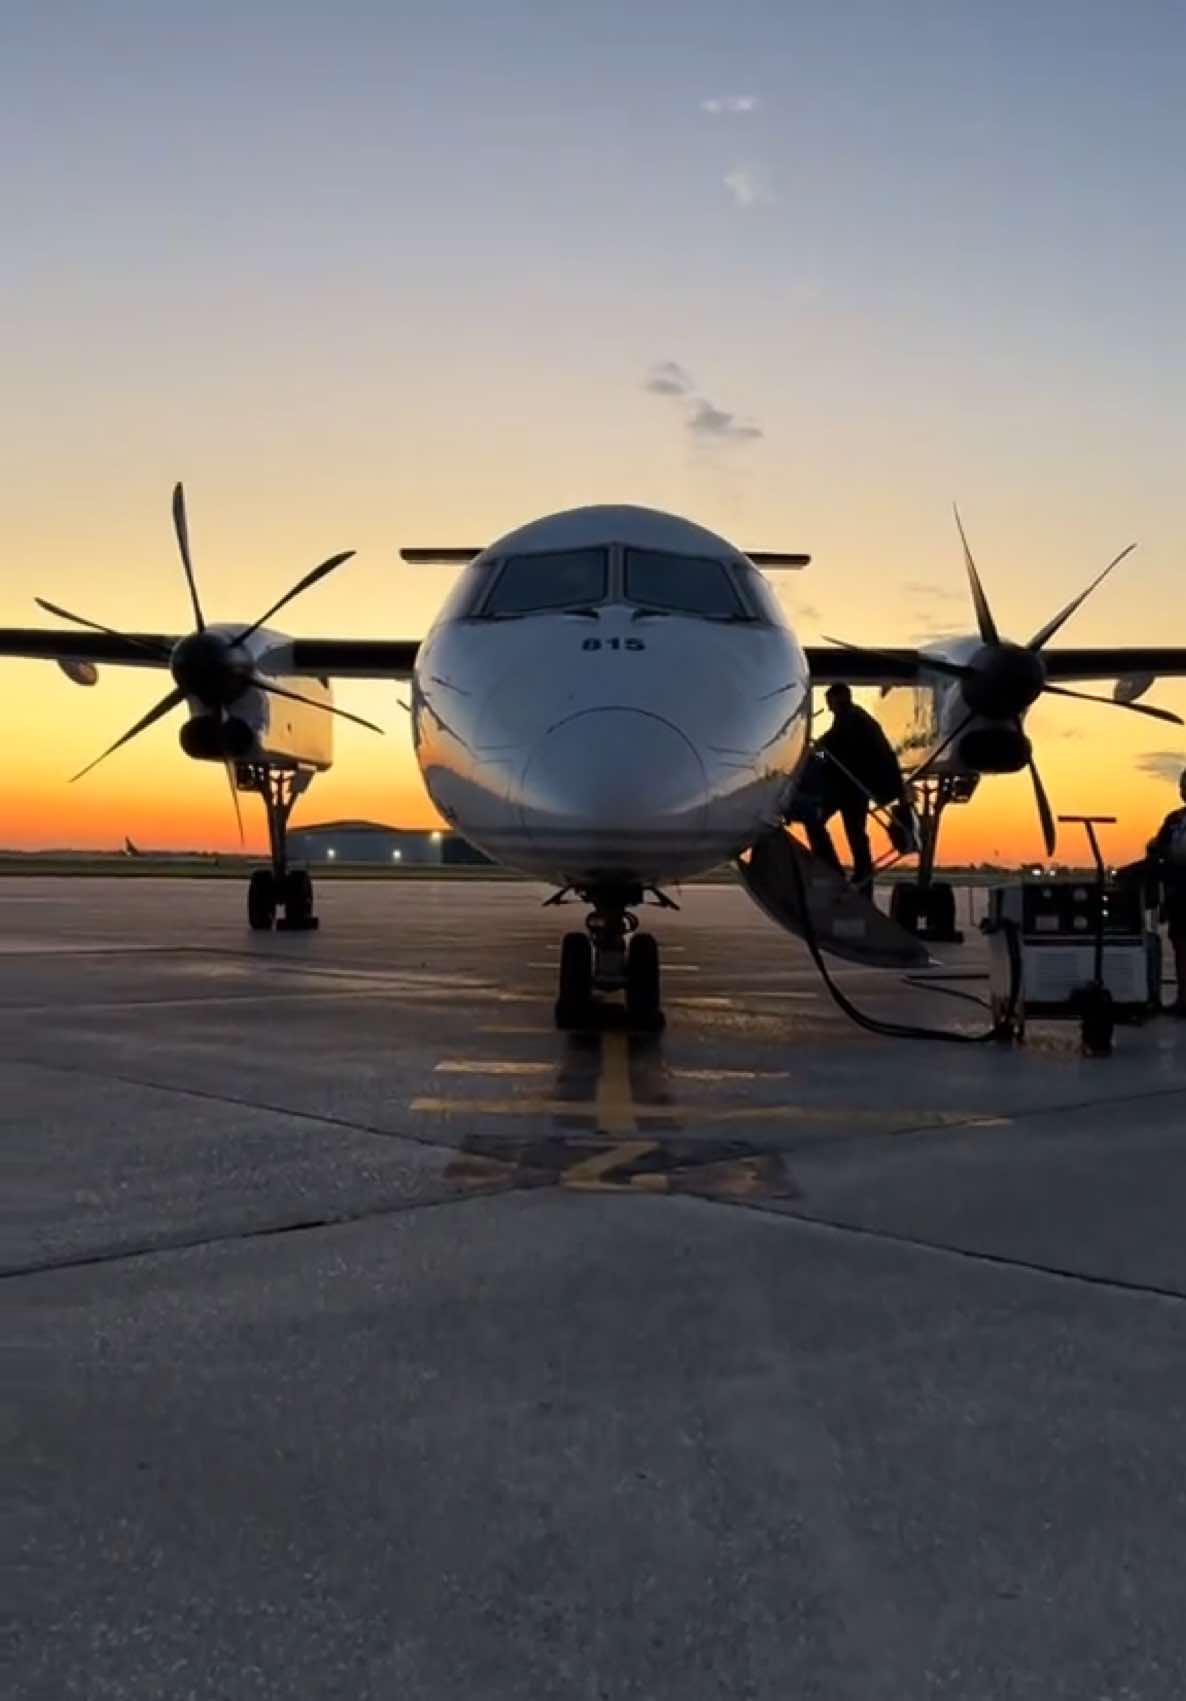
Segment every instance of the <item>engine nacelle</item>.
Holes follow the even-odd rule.
[[[212,715],[198,715],[190,718],[180,729],[179,741],[185,754],[195,760],[221,761],[242,759],[249,755],[255,745],[255,735],[246,722],[235,717],[220,718]]]
[[[1006,725],[987,725],[969,730],[959,741],[958,753],[961,764],[979,773],[1013,773],[1025,768],[1030,759],[1032,747],[1029,738],[1018,727]]]

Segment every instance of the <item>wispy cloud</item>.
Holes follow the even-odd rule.
[[[759,439],[763,436],[762,429],[756,425],[739,423],[735,414],[721,409],[705,398],[696,398],[694,410],[688,421],[687,428],[695,437],[714,442],[736,442]]]
[[[722,447],[755,441],[764,435],[762,428],[753,422],[740,420],[736,413],[722,408],[699,391],[692,374],[677,361],[663,360],[652,365],[643,384],[644,391],[678,403],[684,416],[684,429],[700,448]]]
[[[756,162],[745,162],[737,165],[724,175],[723,183],[739,207],[749,209],[759,205],[772,203],[775,198],[766,168]]]
[[[926,581],[912,581],[904,584],[903,589],[909,595],[935,601],[962,601],[967,592],[938,582]]]
[[[690,395],[694,387],[694,382],[689,373],[676,362],[668,360],[657,363],[652,367],[644,384],[644,389],[651,393],[666,396],[680,397]]]
[[[1138,769],[1159,778],[1176,781],[1186,768],[1186,750],[1170,751],[1159,750],[1144,753],[1138,760]]]
[[[704,99],[701,103],[701,110],[713,116],[728,115],[743,115],[752,113],[758,109],[761,103],[758,96],[750,94],[716,96]]]

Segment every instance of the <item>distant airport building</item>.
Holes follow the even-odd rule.
[[[489,865],[490,860],[453,832],[445,830],[403,829],[364,820],[344,820],[290,828],[288,840],[292,860],[316,864],[337,863],[347,865]]]

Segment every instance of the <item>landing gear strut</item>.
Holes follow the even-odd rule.
[[[249,880],[247,905],[249,925],[255,931],[282,930],[304,931],[318,928],[319,922],[313,907],[313,886],[307,871],[289,868],[287,860],[287,827],[292,808],[313,777],[311,770],[277,768],[261,764],[239,763],[234,770],[237,789],[259,792],[264,802],[267,818],[271,859],[271,868],[254,870]],[[277,910],[284,912],[277,921]]]
[[[638,887],[608,887],[580,891],[580,898],[592,906],[585,932],[566,933],[562,944],[558,995],[555,1007],[555,1024],[563,1030],[586,1026],[592,1018],[595,992],[624,991],[627,1017],[632,1027],[653,1032],[663,1028],[659,951],[653,935],[639,931],[638,919],[629,906],[643,903],[643,890]]]
[[[916,881],[898,883],[890,890],[890,918],[925,940],[940,943],[961,943],[964,935],[956,928],[955,894],[951,884],[933,879],[942,816],[949,802],[967,802],[978,783],[978,776],[943,777],[914,781],[913,790],[919,846],[919,867]]]

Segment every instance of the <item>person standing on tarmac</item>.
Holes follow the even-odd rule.
[[[1177,987],[1176,1000],[1170,1008],[1172,1015],[1186,1019],[1186,807],[1170,811],[1147,847],[1147,855],[1151,869],[1159,878],[1163,894],[1163,910],[1175,959]],[[1179,793],[1186,806],[1186,771],[1179,780]]]
[[[869,803],[902,805],[904,791],[903,778],[896,754],[876,719],[853,701],[851,688],[845,683],[834,683],[826,692],[826,702],[833,715],[832,727],[815,745],[825,759],[819,764],[819,797],[806,828],[813,853],[830,866],[841,867],[826,824],[833,814],[840,812],[852,858],[852,883],[859,886],[871,882],[873,870],[867,823]]]

